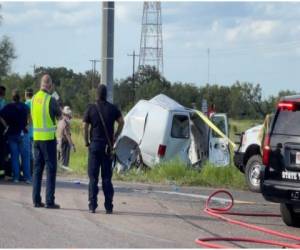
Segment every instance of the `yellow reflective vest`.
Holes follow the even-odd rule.
[[[44,91],[40,90],[33,96],[32,101],[31,108],[31,112],[33,131],[33,140],[36,141],[46,141],[55,139],[56,130],[56,126],[55,121],[52,120],[50,114],[50,105],[51,95],[50,95]]]

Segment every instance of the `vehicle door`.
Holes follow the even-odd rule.
[[[172,112],[171,115],[170,123],[166,134],[167,138],[166,153],[164,159],[165,160],[173,159],[177,157],[181,160],[186,163],[189,163],[188,151],[190,143],[190,120],[189,113],[187,112]]]
[[[230,160],[229,141],[224,138],[223,138],[213,130],[211,129],[210,128],[209,137],[209,161],[213,164],[217,166],[226,166],[230,164]],[[225,114],[213,114],[211,117],[211,121],[227,136],[229,135],[229,129],[227,115]]]

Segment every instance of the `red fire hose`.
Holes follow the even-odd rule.
[[[275,217],[279,217],[281,216],[276,214],[262,213],[246,213],[230,212],[230,210],[234,204],[234,200],[232,194],[225,190],[217,190],[216,192],[212,193],[209,197],[206,202],[204,211],[211,216],[232,224],[238,225],[251,230],[263,232],[267,234],[283,238],[284,239],[294,240],[298,243],[290,243],[278,241],[268,240],[262,240],[255,238],[233,237],[221,237],[199,238],[194,241],[199,245],[206,248],[228,248],[230,247],[209,242],[218,241],[243,242],[268,245],[280,247],[291,248],[300,248],[300,237],[265,228],[263,227],[251,224],[238,220],[232,219],[223,215],[251,216]],[[216,208],[210,207],[210,203],[214,196],[219,194],[224,194],[228,196],[230,200],[229,205],[221,208]]]

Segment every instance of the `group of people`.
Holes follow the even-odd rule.
[[[70,155],[70,151],[76,149],[71,137],[70,121],[72,117],[72,110],[67,106],[61,108],[56,99],[52,96],[53,84],[50,75],[46,74],[42,76],[40,84],[40,90],[34,94],[32,89],[25,90],[25,103],[21,101],[21,97],[18,91],[14,90],[12,94],[12,102],[7,105],[4,99],[5,95],[5,88],[0,85],[0,144],[1,148],[0,165],[3,164],[5,155],[5,143],[8,142],[11,161],[13,181],[18,183],[20,179],[20,170],[22,170],[24,180],[28,183],[32,183],[33,188],[32,193],[33,206],[37,208],[44,207],[54,209],[61,208],[55,201],[55,193],[57,166],[57,158],[60,162],[63,169],[68,169]],[[117,107],[107,101],[107,90],[105,85],[99,85],[97,92],[97,102],[89,105],[83,116],[84,138],[85,145],[88,149],[89,202],[89,211],[94,214],[98,204],[98,189],[99,175],[101,170],[102,186],[105,198],[104,203],[105,210],[109,214],[113,212],[113,203],[114,189],[112,183],[112,176],[113,146],[114,142],[120,134],[124,124],[124,121],[121,113]],[[42,180],[44,169],[46,167],[46,193],[45,202],[42,202],[41,192]],[[114,125],[116,121],[118,125],[116,132],[114,130]]]
[[[32,181],[31,173],[32,153],[32,128],[29,123],[28,120],[30,112],[31,99],[33,95],[33,89],[26,89],[25,94],[25,102],[21,102],[21,97],[19,91],[13,89],[12,96],[12,102],[6,103],[5,98],[6,90],[4,86],[0,86],[0,134],[0,143],[1,147],[0,158],[0,166],[4,166],[6,158],[9,152],[11,161],[10,161],[13,180],[16,183],[20,181],[20,173],[22,168],[23,177],[25,182],[30,184]]]
[[[13,90],[11,102],[7,103],[5,99],[6,89],[4,86],[0,86],[0,143],[1,147],[0,158],[0,166],[5,170],[6,174],[11,175],[13,182],[17,183],[21,180],[23,180],[30,185],[32,181],[33,163],[33,132],[30,111],[31,113],[31,103],[33,95],[33,91],[30,87],[25,90],[25,101],[22,103],[20,94],[18,90]],[[75,151],[75,146],[72,141],[71,132],[70,121],[72,117],[72,112],[69,106],[65,106],[62,110],[62,115],[58,122],[57,137],[57,149],[60,166],[64,169],[70,171],[69,165],[70,153],[71,148]],[[7,163],[8,156],[10,156],[10,161]]]

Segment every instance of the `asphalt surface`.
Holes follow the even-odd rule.
[[[260,232],[255,232],[214,219],[203,212],[204,203],[207,196],[215,190],[206,188],[187,188],[171,186],[159,186],[117,182],[115,185],[114,214],[106,215],[103,206],[103,195],[101,190],[99,194],[99,206],[96,214],[90,214],[87,210],[87,187],[86,182],[61,178],[57,180],[56,201],[63,207],[59,210],[51,210],[43,208],[33,208],[31,200],[31,185],[15,184],[5,181],[0,181],[0,248],[7,248],[138,248],[193,248],[198,247],[194,242],[195,238],[202,237],[220,236],[231,237],[253,237],[261,239],[273,239],[280,240],[280,238],[272,237]],[[233,211],[243,211],[275,213],[279,212],[279,204],[267,203],[260,194],[243,191],[231,191],[237,201]],[[285,226],[280,218],[253,217],[240,219],[265,227],[300,236],[300,229]],[[267,246],[242,243],[223,243],[231,247],[265,247]],[[220,204],[221,200],[215,202]]]

